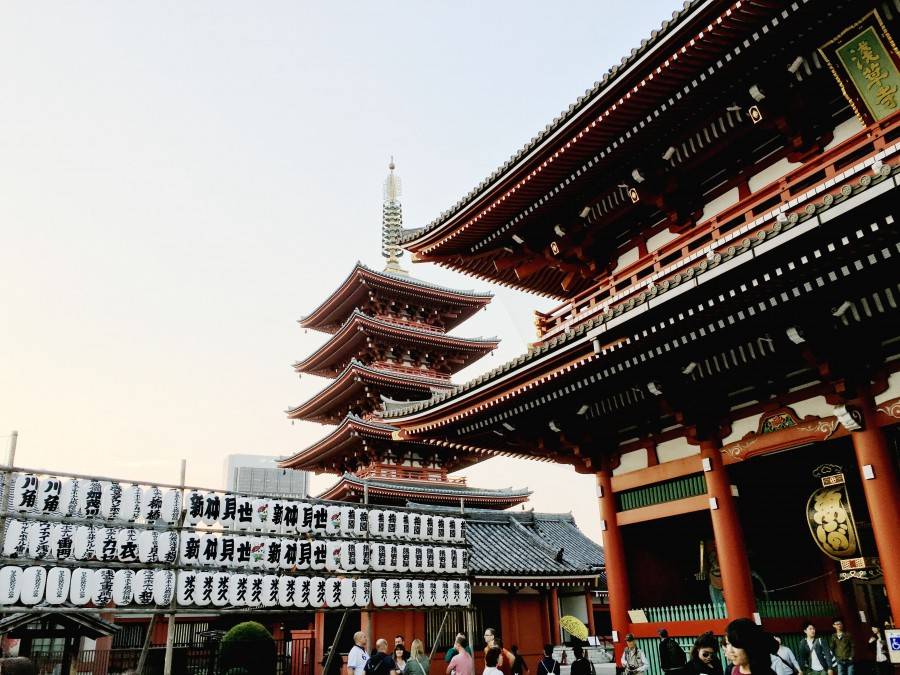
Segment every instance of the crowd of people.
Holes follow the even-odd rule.
[[[707,632],[696,639],[688,656],[675,639],[670,637],[664,628],[659,631],[658,657],[660,669],[664,675],[855,675],[855,664],[858,656],[853,637],[845,631],[842,618],[835,618],[833,622],[834,631],[827,639],[817,636],[816,627],[811,621],[804,621],[802,627],[804,638],[800,641],[797,655],[778,638],[768,633],[750,619],[737,619],[728,624],[721,642],[712,632]],[[626,675],[650,674],[651,662],[636,642],[634,635],[630,633],[625,636],[626,647],[619,664]],[[875,668],[875,675],[890,675],[893,670],[889,661],[884,631],[873,625],[867,645]],[[723,650],[727,664],[723,665],[720,654]]]

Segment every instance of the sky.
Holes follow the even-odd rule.
[[[224,456],[230,453],[289,455],[324,435],[327,429],[308,422],[289,423],[284,412],[325,386],[322,379],[294,374],[291,365],[321,345],[324,335],[305,332],[295,323],[341,283],[357,259],[379,268],[382,185],[392,154],[403,182],[404,224],[411,228],[431,221],[512,155],[681,5],[670,0],[539,2],[517,0],[408,2],[101,2],[57,3],[5,0],[0,25],[0,449],[18,429],[17,465],[177,483],[180,458],[186,458],[188,484],[222,487]],[[530,487],[530,509],[573,513],[581,529],[601,540],[593,479],[564,466],[496,458],[461,472],[474,487]],[[489,308],[455,330],[456,335],[499,335],[502,347],[459,374],[462,382],[525,351],[534,334],[532,312],[556,303],[515,291],[492,287],[496,297]],[[485,290],[487,283],[432,266],[413,265],[415,277],[459,288]],[[316,476],[312,492],[326,488],[335,478]]]

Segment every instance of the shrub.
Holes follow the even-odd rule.
[[[221,642],[219,663],[220,671],[223,675],[273,675],[275,671],[276,653],[274,638],[265,627],[256,622],[248,621],[236,625],[226,633]]]

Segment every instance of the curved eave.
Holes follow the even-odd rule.
[[[459,314],[452,322],[448,322],[447,329],[451,329],[466,320],[492,300],[493,294],[449,289],[412,278],[386,272],[378,272],[358,262],[336,290],[309,314],[298,320],[301,326],[330,333],[340,329],[341,325],[356,306],[358,297],[362,294],[365,287],[378,288],[404,298],[412,298],[419,302],[434,303],[444,305],[455,305],[460,309]]]
[[[390,440],[396,428],[392,426],[363,419],[349,414],[337,427],[324,437],[312,445],[288,458],[278,462],[279,468],[307,469],[312,470],[323,465],[325,460],[348,445],[358,443],[359,439]]]
[[[358,311],[354,311],[341,328],[307,358],[294,364],[294,369],[299,372],[329,377],[333,375],[329,366],[348,352],[356,353],[353,342],[364,335],[381,335],[401,343],[411,343],[420,348],[438,352],[453,350],[472,353],[475,357],[466,361],[463,368],[497,347],[499,340],[495,338],[463,338],[392,323],[371,317]]]
[[[354,360],[347,367],[344,371],[305,403],[287,411],[287,418],[334,424],[347,413],[334,414],[335,407],[352,395],[354,390],[369,385],[377,390],[383,389],[394,391],[415,392],[421,394],[417,400],[427,398],[434,392],[445,391],[450,388],[449,382],[431,378],[407,376],[366,366]]]
[[[422,503],[444,505],[458,505],[461,499],[469,506],[479,506],[504,509],[524,503],[529,499],[529,493],[493,497],[481,495],[447,494],[432,492],[411,491],[398,485],[396,489],[383,486],[368,486],[368,493],[370,497],[375,495],[394,500],[400,503],[411,501]],[[363,484],[343,478],[316,498],[339,501],[351,495],[362,495],[366,489]]]

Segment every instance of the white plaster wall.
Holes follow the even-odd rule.
[[[888,389],[883,393],[875,397],[876,404],[879,404],[883,402],[900,396],[900,372],[890,375],[888,382]]]
[[[588,624],[586,602],[584,595],[576,596],[560,596],[559,600],[560,608],[560,616],[570,615],[576,617],[586,625]]]
[[[736,420],[731,424],[731,433],[726,437],[722,439],[722,444],[725,445],[739,440],[749,432],[756,431],[758,426],[759,414]]]
[[[626,251],[626,252],[619,256],[614,272],[638,260],[638,247],[633,247],[633,248]]]
[[[620,466],[613,471],[613,475],[618,475],[645,468],[648,466],[647,455],[646,449],[639,449],[623,454],[621,458]]]
[[[658,444],[656,450],[660,463],[671,461],[694,455],[699,455],[700,451],[699,446],[695,445],[690,445],[685,438],[681,437]]]
[[[834,138],[824,149],[826,151],[838,145],[847,139],[863,130],[864,126],[855,115],[849,119],[839,124],[834,130]]]
[[[716,215],[727,208],[737,203],[739,199],[739,189],[735,187],[716,198],[705,204],[699,221],[702,222]]]
[[[666,229],[654,235],[647,240],[647,246],[648,252],[654,251],[681,236]]]
[[[823,395],[805,400],[789,405],[797,414],[801,419],[806,416],[811,416],[828,417],[834,415],[834,407],[827,403]]]
[[[796,168],[800,166],[800,163],[790,162],[786,158],[782,158],[762,171],[752,176],[748,182],[750,191],[754,192],[777,180]]]

